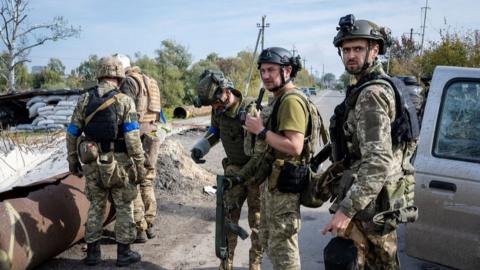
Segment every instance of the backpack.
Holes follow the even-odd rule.
[[[332,138],[332,155],[333,161],[345,160],[348,164],[349,160],[346,149],[346,143],[343,132],[343,125],[348,113],[355,105],[359,95],[364,88],[370,85],[377,84],[382,84],[390,87],[394,90],[396,109],[396,117],[391,125],[391,134],[392,142],[395,146],[402,142],[413,142],[417,141],[420,132],[418,116],[409,91],[403,81],[397,78],[392,78],[385,75],[372,73],[362,78],[357,84],[360,86],[347,89],[347,95],[344,101],[337,106],[333,115],[330,121],[330,133],[335,134]]]
[[[398,144],[402,142],[410,142],[418,140],[420,132],[419,122],[415,104],[414,105],[413,96],[410,90],[401,79],[384,75],[380,75],[374,82],[379,82],[386,81],[393,89],[395,93],[396,113],[396,117],[394,121],[391,125],[392,144]]]

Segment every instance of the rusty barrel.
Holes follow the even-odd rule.
[[[199,108],[197,108],[193,106],[179,106],[181,107],[176,107],[173,112],[173,117],[175,118],[179,118],[184,119],[192,117],[208,115],[210,114],[212,110],[211,106],[203,106]]]
[[[59,254],[84,237],[89,202],[84,193],[85,183],[84,179],[66,173],[40,182],[48,182],[33,186],[19,188],[0,194],[0,270],[9,269],[31,269],[48,259]],[[105,221],[112,219],[109,203],[106,210]]]

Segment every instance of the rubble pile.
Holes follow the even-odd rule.
[[[70,120],[79,97],[79,95],[71,95],[67,96],[63,95],[49,95],[47,96],[36,96],[29,100],[26,105],[29,112],[29,116],[32,120],[32,124],[21,124],[11,128],[12,130],[23,131],[56,130],[65,128],[70,122]]]
[[[177,140],[168,139],[163,142],[160,148],[160,152],[157,163],[157,170],[156,189],[164,194],[168,193],[170,195],[185,195],[191,198],[204,197],[203,188],[204,186],[213,185],[215,184],[215,176],[211,173],[194,163],[191,158],[189,153],[186,152],[182,146]]]

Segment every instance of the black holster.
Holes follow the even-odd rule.
[[[279,175],[277,187],[280,192],[289,193],[299,193],[303,191],[306,187],[308,183],[309,171],[309,167],[306,165],[296,165],[286,161]]]

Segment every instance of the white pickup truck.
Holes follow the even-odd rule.
[[[416,173],[415,203],[419,209],[419,218],[417,222],[407,225],[406,232],[406,251],[408,255],[460,269],[480,269],[480,82],[480,68],[467,68],[439,66],[434,71],[424,113],[418,148],[414,162]]]

